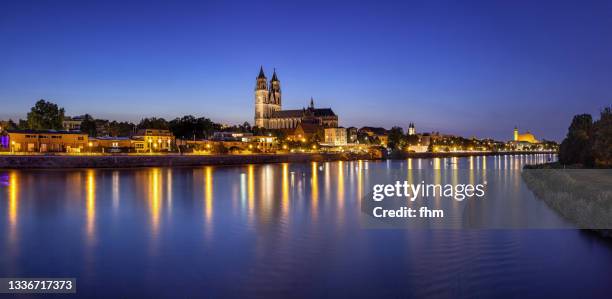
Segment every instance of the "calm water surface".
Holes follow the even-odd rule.
[[[0,171],[0,277],[76,277],[78,294],[85,297],[263,297],[381,297],[544,297],[609,297],[612,292],[612,245],[596,236],[576,230],[457,230],[363,229],[360,223],[360,198],[367,194],[368,180],[388,169],[437,168],[442,173],[453,167],[477,172],[482,169],[504,169],[503,176],[488,178],[507,187],[520,197],[522,208],[539,211],[538,215],[549,222],[568,225],[527,189],[520,178],[520,168],[527,163],[545,162],[549,155],[525,156],[369,162],[364,161],[294,164],[250,165],[234,167],[160,168],[105,170],[35,171]]]

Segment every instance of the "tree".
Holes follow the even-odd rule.
[[[574,116],[566,137],[560,145],[559,160],[562,164],[582,164],[586,166],[592,166],[593,162],[593,158],[592,156],[590,142],[593,126],[592,117],[588,113]]]
[[[175,137],[185,139],[200,138],[202,134],[201,130],[198,126],[197,120],[194,116],[190,115],[186,115],[181,118],[176,118],[168,123],[169,128]]]
[[[59,107],[55,104],[51,102],[41,99],[32,107],[30,112],[27,115],[27,124],[29,129],[42,130],[51,129],[56,130],[60,130],[63,128],[64,114],[64,109]]]
[[[592,154],[595,165],[602,167],[612,167],[612,107],[606,107],[601,113],[599,120],[594,123],[593,128]]]
[[[96,123],[94,119],[91,115],[87,114],[85,114],[82,121],[80,125],[80,130],[82,133],[86,133],[90,136],[92,137],[96,137],[97,136]]]
[[[150,118],[146,118],[142,119],[140,123],[137,126],[138,129],[169,129],[169,126],[167,121],[163,118],[160,118],[152,117]]]
[[[6,129],[12,130],[19,129],[19,127],[17,123],[16,123],[11,119],[10,119],[6,122],[5,127],[6,125]]]
[[[29,127],[28,121],[27,120],[19,119],[18,125],[18,129],[23,130],[28,129]]]
[[[394,150],[395,150],[402,147],[404,143],[404,133],[402,128],[397,126],[393,126],[389,131],[388,134],[388,147]]]
[[[417,145],[419,142],[419,137],[416,135],[407,135],[405,141],[407,145]]]
[[[109,128],[109,132],[110,136],[112,136],[116,137],[120,136],[124,137],[129,136],[135,131],[136,125],[130,122],[122,122],[112,121],[108,124]]]
[[[209,119],[204,117],[196,118],[191,115],[187,115],[180,118],[176,118],[168,123],[168,126],[170,130],[176,137],[184,139],[202,139],[212,135],[214,131],[217,131],[221,129],[221,125],[213,122]]]

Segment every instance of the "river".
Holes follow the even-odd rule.
[[[367,193],[368,179],[379,178],[389,170],[435,169],[442,173],[453,167],[475,172],[486,168],[504,170],[503,176],[489,176],[489,184],[511,188],[513,198],[520,198],[522,210],[537,211],[537,218],[558,227],[571,227],[531,193],[520,179],[523,164],[544,162],[555,158],[550,155],[517,155],[462,158],[248,165],[226,167],[56,170],[0,170],[0,277],[77,277],[77,295],[90,298],[221,297],[425,297],[429,298],[518,297],[609,297],[612,292],[611,278],[612,248],[609,241],[587,232],[570,229],[366,229],[360,222],[360,201]]]

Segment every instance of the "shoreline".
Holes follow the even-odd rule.
[[[543,154],[556,154],[556,151],[523,151],[519,152],[439,152],[431,153],[433,152],[417,153],[407,153],[403,152],[396,155],[392,154],[386,159],[396,159],[419,158],[437,158],[460,157],[483,156],[505,156],[520,155]]]
[[[309,153],[287,154],[260,154],[238,155],[184,155],[174,154],[152,155],[0,155],[0,169],[62,169],[85,168],[128,168],[151,167],[172,167],[218,165],[240,165],[251,164],[284,163],[322,162],[335,161],[370,160],[421,158],[435,158],[458,157],[502,155],[549,154],[554,152],[484,152],[482,153],[405,153],[399,156],[382,157],[371,153],[360,154],[348,153]]]
[[[612,239],[612,226],[610,205],[612,204],[612,197],[609,191],[609,183],[612,177],[609,169],[567,168],[560,168],[557,162],[524,167],[521,175],[522,179],[539,200],[541,200],[563,218],[573,224],[578,228],[595,232],[601,236]]]

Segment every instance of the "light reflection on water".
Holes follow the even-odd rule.
[[[549,155],[521,155],[459,158],[409,159],[402,161],[382,161],[313,162],[302,164],[247,165],[234,167],[162,168],[106,170],[34,171],[0,171],[0,175],[8,177],[8,184],[0,189],[0,230],[5,235],[0,241],[0,277],[55,275],[78,278],[80,295],[109,297],[118,291],[125,296],[160,296],[187,297],[195,295],[233,296],[413,296],[460,297],[500,295],[517,296],[529,291],[531,296],[574,295],[598,295],[610,291],[607,265],[612,264],[612,252],[607,244],[580,231],[460,230],[365,230],[359,225],[360,199],[367,193],[374,174],[392,173],[391,169],[403,169],[407,180],[414,183],[418,169],[433,169],[434,183],[484,180],[494,180],[523,199],[509,214],[535,208],[555,219],[555,214],[530,194],[521,181],[520,170],[524,164],[547,162]],[[468,169],[467,179],[459,171]],[[582,294],[573,285],[583,286]],[[576,270],[585,274],[574,278]]]

